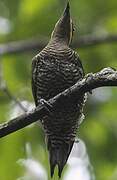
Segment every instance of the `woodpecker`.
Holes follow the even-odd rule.
[[[84,72],[83,67],[78,54],[69,47],[71,41],[73,36],[74,29],[72,20],[70,16],[70,7],[68,2],[66,7],[62,15],[56,24],[53,31],[49,42],[45,48],[38,54],[33,58],[32,63],[32,90],[36,106],[40,104],[41,100],[43,99],[47,101],[66,89],[73,85],[84,77]],[[54,109],[53,115],[48,115],[41,119],[41,123],[44,130],[47,142],[47,146],[49,153],[51,176],[53,178],[54,171],[56,164],[58,167],[58,174],[59,178],[66,163],[70,153],[75,140],[77,128],[79,127],[80,122],[83,115],[83,108],[85,100],[85,95],[82,95],[79,99],[75,99],[67,100],[61,103],[56,107]]]

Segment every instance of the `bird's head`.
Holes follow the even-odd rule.
[[[69,2],[68,2],[63,14],[62,15],[61,17],[56,24],[51,36],[51,40],[55,40],[59,42],[60,41],[67,44],[68,45],[69,45],[72,39],[73,35],[74,28],[73,26],[73,22],[70,16],[70,9]]]

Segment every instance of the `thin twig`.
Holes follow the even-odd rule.
[[[2,91],[7,95],[10,100],[11,100],[20,107],[23,112],[26,112],[27,110],[20,102],[14,95],[13,96],[9,89],[4,79],[3,74],[2,62],[0,60],[0,91]]]
[[[14,101],[14,103],[18,105],[23,112],[27,112],[27,110],[17,98],[13,95],[11,93],[6,84],[4,88],[3,89],[3,90],[9,98],[10,99],[13,101]]]

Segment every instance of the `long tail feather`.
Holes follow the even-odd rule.
[[[70,153],[73,146],[74,141],[69,142],[69,144],[64,142],[61,143],[59,147],[58,145],[56,146],[54,145],[53,147],[50,139],[48,141],[48,147],[50,159],[50,165],[51,177],[53,177],[54,173],[55,166],[57,165],[58,167],[58,175],[60,179],[61,177],[61,175],[64,167],[66,163]]]

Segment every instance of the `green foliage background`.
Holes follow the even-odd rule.
[[[95,173],[97,180],[116,180],[117,178],[113,176],[117,170],[117,113],[116,109],[117,105],[117,88],[104,88],[102,97],[109,92],[110,96],[103,101],[100,101],[94,97],[90,97],[86,106],[85,111],[86,118],[84,122],[81,126],[78,135],[86,144],[88,151]],[[65,2],[66,1],[60,0],[0,0],[0,16],[7,18],[11,23],[11,32],[7,34],[0,34],[0,43],[6,43],[10,41],[22,40],[33,37],[45,36],[49,37],[56,21],[58,20],[64,8]],[[19,131],[0,140],[0,180],[14,180],[23,175],[24,169],[16,162],[21,158],[26,158],[25,146],[26,142],[30,142],[33,153],[33,157],[39,160],[46,168],[49,174],[49,167],[46,150],[44,142],[44,136],[42,131],[38,126],[34,125],[29,128]],[[105,0],[101,1],[95,0],[73,0],[70,2],[71,6],[71,13],[76,26],[75,38],[77,38],[81,35],[93,34],[98,35],[117,33],[117,0]],[[21,100],[33,101],[31,90],[31,58],[38,52],[33,52],[11,55],[5,55],[1,57],[4,78],[12,94]],[[104,45],[98,45],[93,47],[89,47],[77,50],[83,63],[86,73],[91,72],[95,72],[109,66],[117,68],[117,44],[108,44]],[[2,122],[9,119],[8,114],[11,107],[11,102],[4,92],[0,91],[0,121]]]

